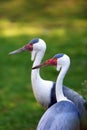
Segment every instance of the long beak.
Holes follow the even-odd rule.
[[[32,44],[26,44],[26,45],[21,48],[20,48],[9,53],[9,55],[11,55],[23,52],[27,50],[32,51],[33,49],[33,48]]]
[[[57,59],[56,58],[52,58],[45,61],[45,62],[32,68],[33,69],[41,68],[42,67],[50,65],[54,66],[57,65]]]
[[[48,65],[47,61],[43,63],[32,68],[33,69],[37,69]]]
[[[19,53],[20,53],[26,50],[25,46],[21,48],[20,48],[9,53],[9,55],[13,55]]]

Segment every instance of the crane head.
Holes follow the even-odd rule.
[[[67,65],[69,66],[70,64],[70,58],[65,54],[56,54],[55,56],[50,59],[47,60],[43,63],[32,68],[32,69],[36,69],[42,67],[51,65],[52,66],[56,66],[56,67],[58,71],[63,67]]]
[[[34,60],[35,56],[36,55],[38,51],[42,51],[44,54],[46,49],[46,44],[42,39],[38,38],[33,38],[35,39],[32,39],[29,43],[22,47],[9,53],[9,55],[11,55],[19,53],[26,51],[30,51],[31,53],[31,60]]]

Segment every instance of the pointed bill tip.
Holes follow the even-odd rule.
[[[9,52],[8,55],[12,55],[17,54],[13,51],[11,52]]]
[[[8,55],[13,55],[18,53],[16,50],[15,51],[9,52]]]
[[[26,50],[25,46],[24,48],[23,46],[22,48],[20,48],[9,53],[8,55],[12,55],[20,53]]]

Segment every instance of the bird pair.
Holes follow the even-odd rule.
[[[79,122],[81,120],[81,127],[85,129],[83,130],[87,130],[87,128],[86,124],[84,120],[87,120],[87,112],[85,108],[84,103],[86,102],[81,95],[71,89],[68,88],[61,83],[63,83],[63,79],[68,69],[70,64],[70,60],[68,56],[64,54],[58,54],[56,55],[51,59],[38,66],[40,64],[45,52],[46,48],[46,44],[43,40],[39,38],[34,38],[36,39],[31,40],[28,44],[17,50],[11,52],[8,54],[14,54],[22,52],[28,50],[31,52],[31,60],[34,60],[33,67],[32,65],[31,78],[32,86],[35,98],[42,106],[46,108],[50,107],[42,117],[37,128],[37,130],[76,130],[74,129],[79,130]],[[55,65],[57,68],[57,70],[61,70],[56,83],[52,81],[44,80],[40,77],[39,67],[43,66],[47,66],[45,65]],[[80,120],[79,119],[79,114],[80,116]],[[71,122],[73,123],[69,123],[69,121]],[[49,106],[54,105],[51,107]],[[44,123],[44,124],[42,123],[43,121]],[[59,121],[59,125],[58,123]],[[51,127],[52,125],[52,129]],[[35,69],[36,68],[38,69]],[[56,103],[57,102],[59,103]],[[57,104],[54,104],[55,103]]]

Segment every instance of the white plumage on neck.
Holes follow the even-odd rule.
[[[40,104],[46,108],[48,108],[49,103],[50,105],[50,99],[51,101],[50,96],[51,90],[53,83],[52,81],[44,80],[40,77],[40,69],[38,68],[39,69],[35,69],[31,71],[31,79],[33,91],[36,99]],[[40,50],[33,53],[35,57],[33,57],[34,60],[33,67],[40,64],[44,55],[45,51],[45,49],[42,50],[42,47],[40,52]]]
[[[65,54],[62,58],[58,59],[57,68],[58,71],[60,67],[60,69],[61,69],[59,74],[57,78],[56,85],[56,94],[57,102],[64,100],[71,101],[65,97],[63,91],[63,80],[69,68],[70,64],[70,60],[68,56],[66,55]],[[62,61],[62,59],[63,59],[63,60]]]

